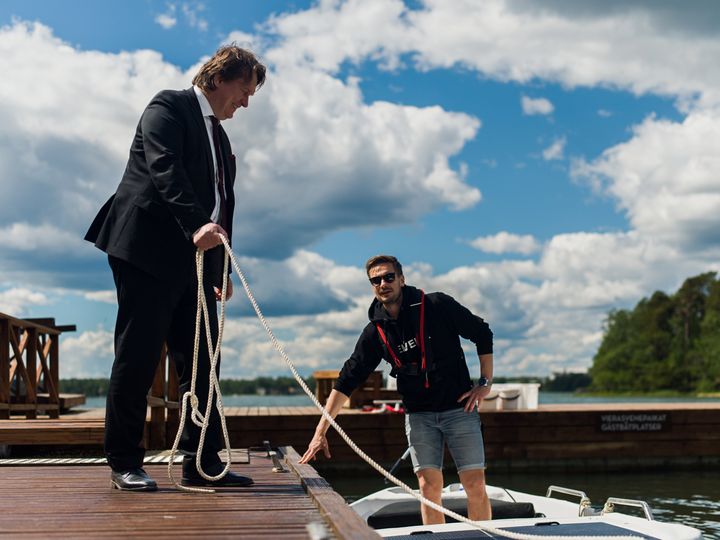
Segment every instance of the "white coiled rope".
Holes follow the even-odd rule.
[[[191,390],[183,396],[183,403],[181,421],[172,451],[168,471],[171,479],[178,488],[195,492],[214,492],[214,490],[191,488],[177,484],[172,475],[172,464],[186,416],[186,405],[189,400],[193,408],[191,419],[202,428],[196,462],[198,470],[205,479],[212,481],[222,478],[230,468],[230,447],[219,385],[215,370],[221,344],[224,325],[228,262],[229,258],[260,321],[275,348],[283,358],[295,379],[323,416],[353,451],[384,477],[420,502],[454,519],[486,532],[517,540],[597,540],[601,538],[605,540],[642,540],[637,536],[549,536],[518,533],[491,527],[469,519],[426,498],[386,470],[358,447],[319,402],[297,371],[294,365],[273,333],[260,309],[238,264],[226,237],[220,235],[225,249],[220,319],[217,344],[214,348],[211,342],[208,313],[203,287],[203,274],[202,253],[199,249],[196,255],[196,265],[198,273],[198,304]],[[213,391],[217,392],[217,402],[222,424],[228,458],[224,471],[216,477],[207,477],[200,467],[200,457],[211,409]],[[209,352],[211,358],[210,377],[210,389],[205,415],[201,415],[198,411],[197,398],[194,393],[199,344],[200,320],[201,312],[204,316]]]
[[[216,368],[221,347],[225,318],[225,310],[228,275],[228,259],[227,252],[224,258],[223,279],[221,296],[219,324],[217,343],[213,346],[211,334],[207,304],[205,297],[203,277],[204,273],[203,266],[204,257],[202,252],[199,248],[196,252],[197,288],[197,303],[195,333],[191,385],[190,390],[185,393],[182,398],[181,418],[171,452],[168,467],[168,475],[171,481],[178,489],[190,492],[215,493],[212,489],[184,486],[177,482],[173,474],[173,466],[183,429],[187,419],[187,404],[191,405],[191,421],[201,428],[200,438],[195,461],[196,468],[201,477],[209,481],[219,480],[225,476],[229,470],[232,462],[231,450],[220,389]],[[217,393],[216,401],[224,438],[227,457],[224,469],[216,476],[207,475],[202,467],[201,458],[213,404],[213,396]],[[195,393],[201,330],[201,321],[204,316],[208,351],[210,360],[209,389],[205,412],[201,414],[199,410],[199,402]]]

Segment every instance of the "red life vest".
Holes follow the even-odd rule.
[[[427,360],[425,344],[425,296],[424,291],[420,290],[420,310],[418,334],[416,338],[420,345],[421,361],[421,365],[420,372],[425,374],[425,388],[429,388],[429,382],[427,372]],[[375,323],[380,338],[391,358],[394,365],[393,371],[399,371],[403,370],[404,366],[390,344],[382,328],[379,323]]]

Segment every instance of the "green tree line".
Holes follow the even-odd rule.
[[[299,394],[303,391],[293,377],[260,377],[253,379],[220,379],[221,393],[229,395],[256,395],[260,394],[275,395],[290,395]],[[106,396],[109,384],[109,379],[103,378],[93,378],[87,379],[72,378],[60,380],[60,390],[64,393],[81,393],[89,397]],[[315,390],[315,381],[311,376],[304,380],[311,390]]]
[[[637,392],[666,391],[686,393],[720,392],[720,283],[715,272],[708,272],[686,279],[676,293],[669,295],[658,290],[648,298],[644,298],[631,310],[614,310],[609,313],[604,326],[604,335],[589,372],[592,379],[591,390],[605,392]]]

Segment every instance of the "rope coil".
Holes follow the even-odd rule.
[[[230,469],[232,461],[231,450],[222,400],[222,396],[217,375],[217,363],[220,352],[224,327],[228,274],[228,260],[227,251],[224,259],[219,324],[217,343],[213,348],[208,309],[205,295],[203,278],[204,272],[204,258],[203,253],[199,248],[196,252],[197,288],[197,306],[191,384],[191,389],[182,396],[181,418],[171,452],[168,468],[168,475],[171,481],[178,489],[189,492],[214,493],[216,490],[182,485],[174,478],[173,467],[174,459],[187,418],[187,406],[190,401],[191,411],[190,419],[195,425],[201,428],[200,438],[195,461],[196,468],[201,477],[208,481],[214,481],[222,479]],[[202,467],[201,458],[213,404],[214,393],[217,393],[216,402],[221,423],[227,456],[224,469],[217,475],[213,476],[206,474]],[[197,375],[201,326],[201,321],[204,317],[205,323],[205,331],[210,362],[210,381],[205,413],[201,414],[199,410],[199,401],[195,392]]]
[[[275,348],[285,361],[294,378],[322,415],[354,452],[384,477],[421,503],[434,509],[449,517],[483,531],[515,540],[582,540],[641,540],[641,537],[629,535],[621,536],[545,536],[517,533],[492,527],[469,519],[426,498],[386,470],[358,447],[320,403],[299,374],[282,346],[276,338],[259,307],[226,237],[221,235],[225,251],[219,328],[217,344],[212,346],[207,307],[204,294],[202,253],[199,249],[196,254],[196,265],[198,276],[198,304],[191,390],[184,395],[181,420],[171,454],[168,470],[171,481],[180,489],[195,492],[214,493],[211,489],[194,488],[183,486],[177,483],[172,475],[172,465],[185,421],[187,400],[194,402],[191,420],[202,428],[196,462],[198,470],[205,479],[211,481],[221,479],[230,468],[230,444],[225,421],[219,384],[215,369],[221,346],[224,323],[229,259],[237,273],[247,296],[257,316]],[[206,476],[200,465],[200,458],[211,409],[214,389],[217,393],[217,401],[223,429],[228,458],[224,471],[215,477]],[[210,380],[210,390],[205,415],[201,415],[197,410],[197,398],[194,394],[199,346],[200,318],[202,313],[205,318],[205,327],[211,359]]]

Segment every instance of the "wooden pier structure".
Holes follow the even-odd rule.
[[[27,540],[61,538],[140,538],[157,539],[198,538],[288,539],[331,538],[362,540],[379,538],[311,466],[298,464],[299,456],[292,448],[280,448],[284,472],[273,472],[274,461],[262,450],[250,451],[248,463],[234,464],[233,470],[252,477],[256,484],[243,488],[222,488],[211,494],[197,494],[180,491],[169,481],[166,464],[151,464],[144,467],[158,483],[158,492],[141,493],[121,492],[110,487],[109,469],[96,465],[59,465],[43,464],[3,466],[0,460],[0,481],[3,503],[10,511],[0,512],[0,537]],[[181,466],[176,464],[174,474],[181,477]]]
[[[84,396],[63,396],[59,390],[59,338],[62,333],[77,330],[74,325],[56,325],[54,318],[19,319],[0,312],[0,419],[8,419],[13,412],[23,414],[29,419],[36,418],[39,413],[46,413],[52,418],[58,418],[61,410],[84,403]]]
[[[571,405],[540,405],[538,409],[481,411],[487,461],[494,467],[533,469],[561,468],[610,469],[621,467],[646,467],[678,468],[699,465],[720,467],[720,402],[707,403],[614,403]],[[313,407],[228,407],[225,414],[232,447],[257,447],[267,440],[274,446],[289,446],[305,450],[319,418],[319,412]],[[96,409],[64,416],[59,419],[20,419],[0,420],[0,445],[87,445],[101,446],[104,430],[103,409]],[[363,412],[355,409],[343,409],[338,416],[339,424],[358,445],[376,461],[390,466],[406,449],[403,414]],[[359,458],[331,428],[328,435],[333,457],[326,465],[332,467],[351,467],[363,465]],[[148,432],[152,424],[149,415],[146,425]],[[154,446],[160,450],[172,445]]]

